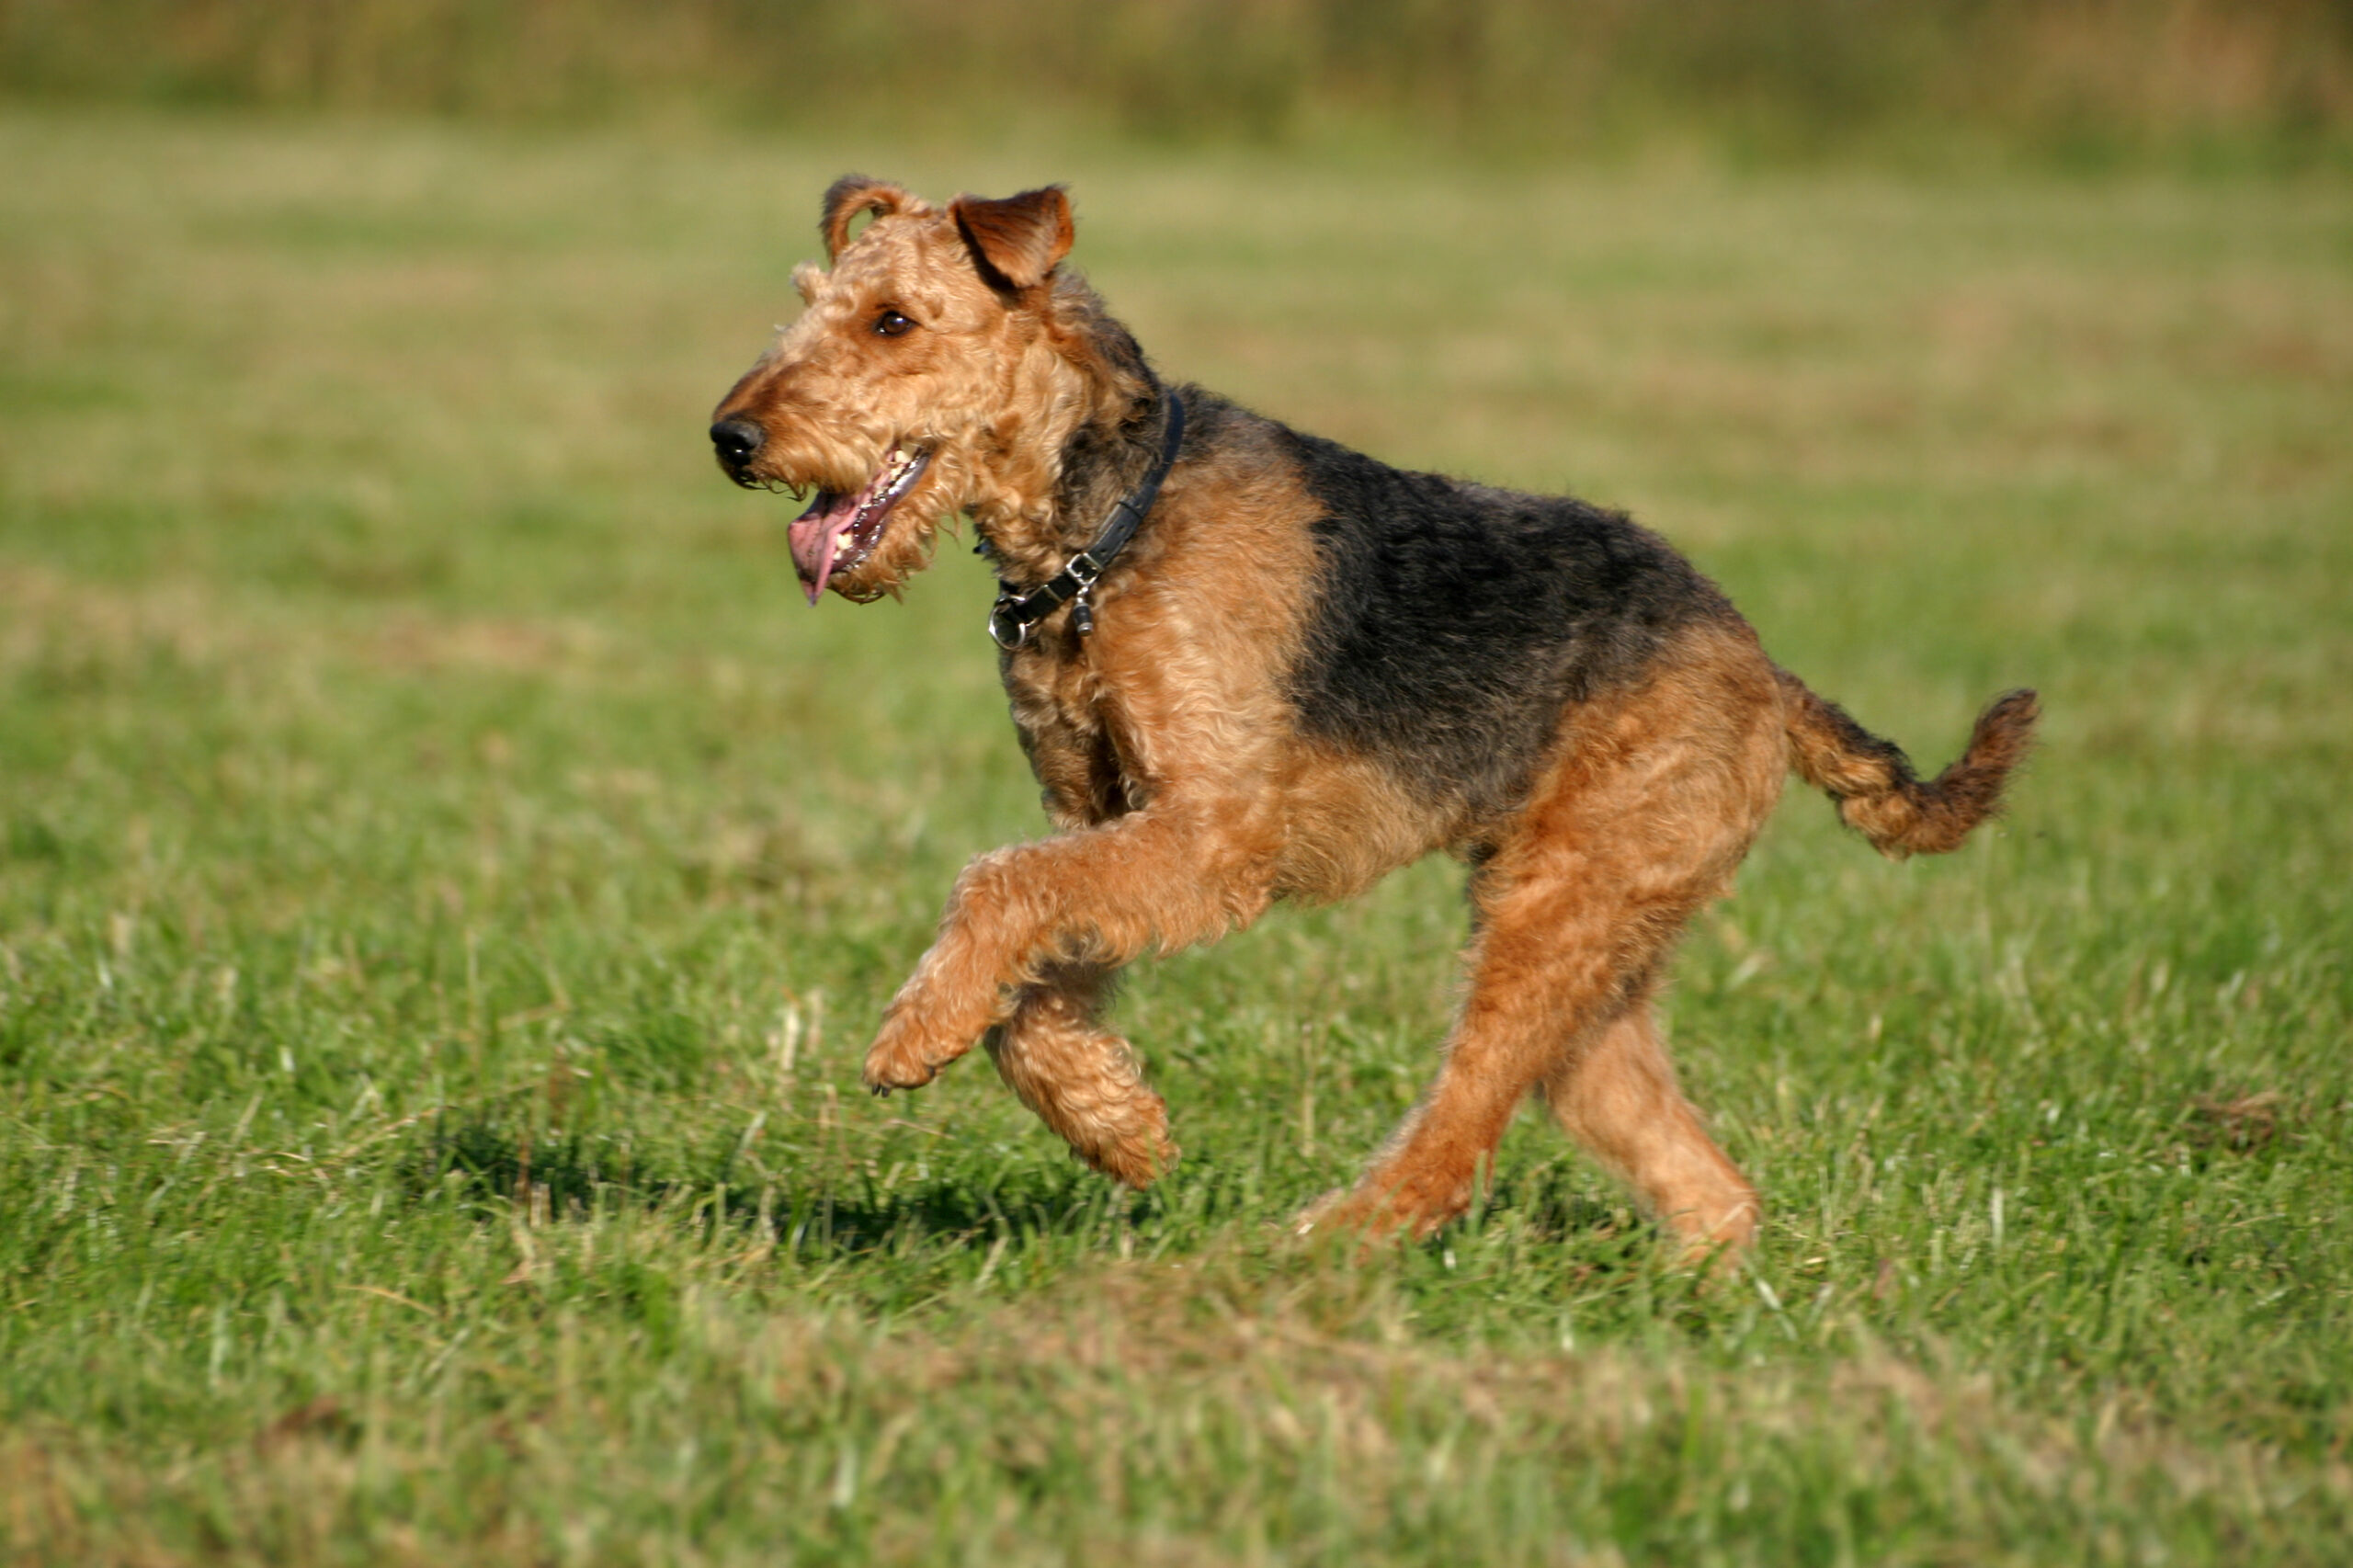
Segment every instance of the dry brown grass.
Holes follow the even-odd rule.
[[[1512,156],[1692,139],[1764,150],[1866,153],[1894,139],[1965,133],[2047,150],[2154,149],[2212,139],[2338,148],[2353,118],[2353,35],[2327,0],[1946,0],[1900,6],[1859,6],[1838,0],[1696,0],[1669,7],[1623,0],[1479,0],[1444,6],[1346,0],[881,0],[854,7],[599,0],[551,8],[524,0],[353,0],[338,6],[244,6],[197,0],[0,0],[0,83],[17,91],[527,117],[673,116],[970,137],[972,125],[1109,124],[1148,137],[1266,141],[1352,133],[1443,139]],[[914,95],[877,90],[918,60],[926,90]]]

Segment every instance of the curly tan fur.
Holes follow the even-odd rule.
[[[1007,1085],[1097,1169],[1141,1187],[1176,1158],[1164,1104],[1101,1013],[1120,965],[1246,927],[1278,899],[1341,899],[1434,849],[1474,866],[1471,986],[1432,1088],[1360,1180],[1301,1220],[1375,1233],[1425,1233],[1463,1210],[1511,1116],[1530,1093],[1694,1253],[1735,1257],[1756,1233],[1759,1200],[1679,1092],[1652,1012],[1672,948],[1694,911],[1724,893],[1792,767],[1836,798],[1845,819],[1889,854],[1949,850],[1993,811],[2037,717],[2031,693],[2011,693],[1988,710],[1961,761],[1922,784],[1901,755],[1774,665],[1723,597],[1654,536],[1598,509],[1392,470],[1190,388],[1163,389],[1131,338],[1063,263],[1074,230],[1060,187],[937,207],[888,184],[850,176],[827,193],[822,226],[831,266],[795,273],[807,310],[721,403],[711,436],[739,483],[817,489],[793,547],[804,580],[859,601],[889,592],[926,561],[940,520],[968,514],[1007,584],[1035,586],[1063,567],[1153,465],[1172,395],[1189,415],[1181,449],[1144,527],[1093,590],[1091,634],[1061,608],[1000,665],[1054,834],[977,858],[955,882],[937,938],[888,1009],[863,1073],[877,1093],[919,1086],[983,1040]]]

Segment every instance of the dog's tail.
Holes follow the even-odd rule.
[[[1932,780],[1921,781],[1900,748],[1863,729],[1841,709],[1816,695],[1793,675],[1778,668],[1792,766],[1802,778],[1831,796],[1844,823],[1863,834],[1881,853],[1896,859],[1916,853],[1941,853],[1957,848],[1973,828],[1997,811],[2006,777],[2030,748],[2039,712],[2039,699],[2032,689],[2013,690],[1998,698],[1979,716],[1965,753]]]

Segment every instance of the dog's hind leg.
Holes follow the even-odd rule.
[[[1480,872],[1471,988],[1437,1082],[1356,1187],[1305,1215],[1304,1224],[1425,1234],[1463,1211],[1521,1100],[1540,1084],[1555,1096],[1570,1129],[1628,1176],[1680,1233],[1697,1241],[1743,1242],[1754,1222],[1754,1195],[1709,1142],[1677,1093],[1644,1017],[1647,1000],[1689,915],[1724,892],[1778,793],[1786,759],[1778,696],[1754,641],[1733,631],[1692,633],[1677,660],[1643,686],[1575,710],[1556,747],[1552,765]]]
[[[1141,1066],[1127,1041],[1101,1028],[1097,1020],[1110,986],[1110,972],[1099,966],[1068,963],[1051,966],[1038,983],[1020,988],[1009,1017],[987,1037],[987,1047],[1005,1083],[1091,1166],[1131,1187],[1142,1188],[1173,1163],[1178,1152],[1168,1137],[1165,1102],[1145,1084]]]
[[[1326,1200],[1302,1217],[1302,1229],[1347,1228],[1371,1234],[1427,1234],[1463,1212],[1516,1110],[1574,1040],[1606,1034],[1648,981],[1696,898],[1678,897],[1664,907],[1638,910],[1625,895],[1621,869],[1609,856],[1558,846],[1533,866],[1489,867],[1482,876],[1480,931],[1472,953],[1471,987],[1435,1083],[1353,1190]]]
[[[1635,1000],[1618,1018],[1562,1051],[1542,1077],[1540,1090],[1557,1123],[1602,1166],[1631,1187],[1648,1212],[1680,1236],[1693,1254],[1721,1249],[1734,1256],[1746,1247],[1756,1229],[1759,1209],[1756,1191],[1709,1136],[1697,1113],[1682,1095],[1657,1031],[1651,999]]]

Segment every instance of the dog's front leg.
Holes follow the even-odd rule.
[[[1011,1017],[1020,987],[1039,985],[1054,966],[1074,963],[1113,968],[1150,949],[1176,950],[1247,925],[1264,910],[1270,899],[1269,857],[1250,854],[1241,823],[1250,812],[1191,810],[1159,803],[1106,824],[983,855],[961,874],[933,946],[892,1004],[864,1066],[864,1082],[876,1092],[920,1086],[972,1047],[985,1030]]]
[[[1111,988],[1111,972],[1088,963],[1052,964],[1039,983],[1021,987],[1008,1019],[986,1037],[990,1053],[1005,1083],[1093,1168],[1137,1188],[1147,1186],[1174,1162],[1178,1152],[1168,1137],[1165,1104],[1144,1081],[1142,1065],[1127,1041],[1099,1025],[1098,1018]]]

